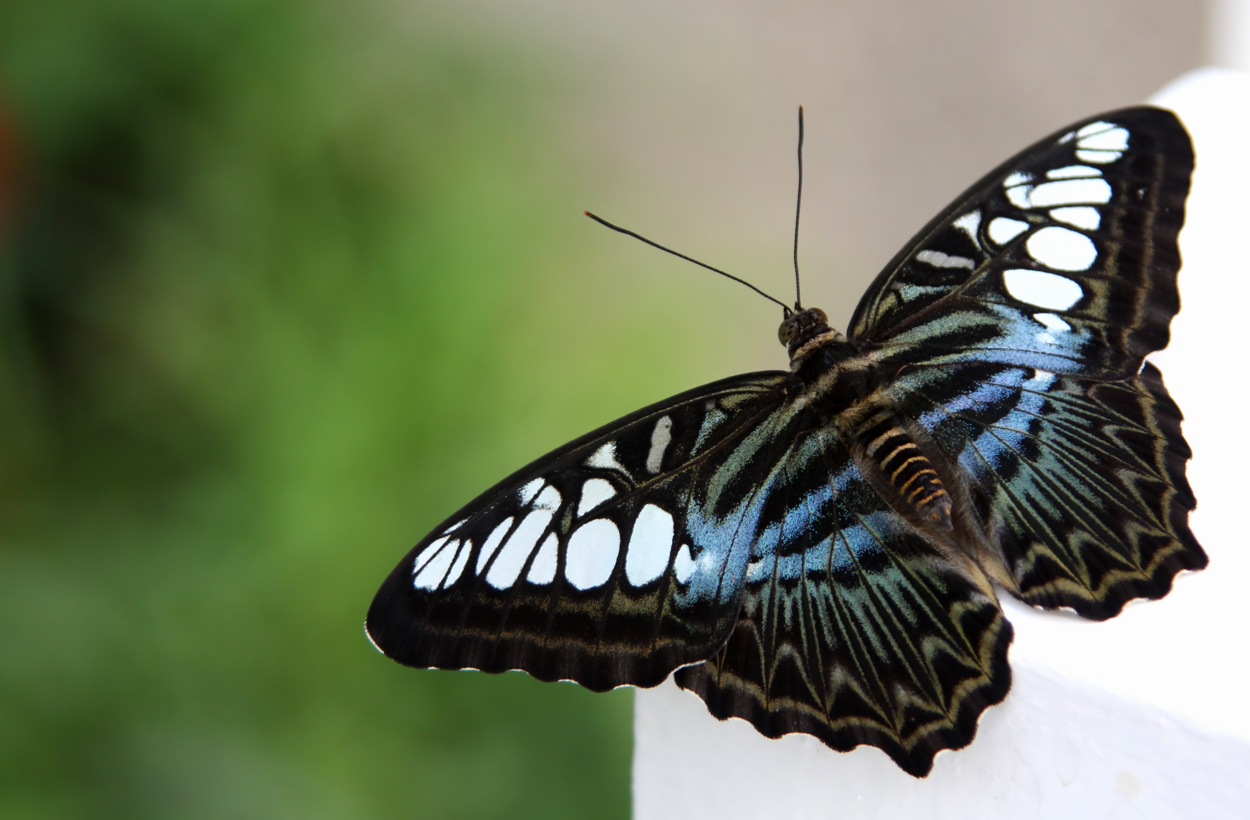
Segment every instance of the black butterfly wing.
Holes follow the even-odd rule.
[[[980,553],[1004,569],[991,572],[1024,600],[1044,607],[1069,606],[1088,618],[1115,616],[1130,598],[1164,596],[1176,572],[1204,567],[1207,559],[1186,524],[1195,503],[1183,473],[1190,451],[1181,434],[1179,412],[1154,368],[1143,368],[1144,356],[1167,345],[1169,324],[1179,307],[1176,281],[1180,260],[1177,244],[1194,159],[1188,136],[1174,115],[1159,108],[1131,108],[1080,122],[1034,145],[986,176],[935,220],[882,272],[857,309],[850,332],[894,377],[882,387],[896,409],[920,423],[970,480],[962,489],[965,517],[980,531]]]
[[[805,731],[842,750],[866,743],[882,747],[912,774],[926,773],[937,750],[967,745],[982,709],[1001,700],[1010,686],[1005,654],[1012,635],[984,573],[952,544],[934,545],[888,505],[864,477],[836,432],[815,422],[811,406],[790,396],[791,375],[765,372],[719,382],[644,409],[565,446],[506,479],[447,520],[415,547],[385,581],[368,614],[367,633],[384,653],[407,666],[525,671],[545,680],[571,679],[598,691],[626,684],[653,686],[683,665],[678,681],[699,693],[717,717],[744,716],[768,736]]]
[[[988,579],[968,556],[949,543],[934,543],[894,510],[865,478],[842,440],[827,430],[804,433],[801,425],[788,431],[790,446],[781,456],[775,482],[762,491],[768,495],[765,521],[748,564],[742,607],[726,645],[707,662],[678,670],[677,683],[700,694],[715,717],[744,717],[769,738],[797,731],[814,735],[833,748],[845,751],[866,743],[883,749],[906,771],[918,777],[929,773],[936,752],[970,743],[981,711],[1003,699],[1011,684],[1006,652],[1012,635]]]
[[[837,750],[876,744],[912,775],[924,776],[938,751],[968,744],[982,710],[1003,699],[1011,681],[1005,655],[1012,636],[988,579],[1041,606],[1070,606],[1088,617],[1110,617],[1130,598],[1165,595],[1175,573],[1207,561],[1186,526],[1194,503],[1183,473],[1189,451],[1179,432],[1180,415],[1144,356],[1164,345],[1176,307],[1177,240],[1193,160],[1186,132],[1167,111],[1137,107],[1079,123],[1032,147],[990,174],[929,225],[883,272],[858,307],[848,333],[866,382],[842,381],[833,358],[816,374],[760,373],[719,381],[640,411],[558,449],[487,491],[421,541],[387,579],[369,610],[367,632],[385,654],[409,666],[527,671],[543,680],[570,679],[596,690],[658,683],[677,668],[679,684],[700,694],[716,716],[748,718],[765,736],[809,732]],[[876,406],[899,418],[951,492],[953,530],[918,519],[847,429],[840,430],[820,401],[847,408]]]
[[[901,365],[961,363],[971,360],[1004,363],[1103,380],[1135,376],[1146,354],[1167,345],[1169,322],[1180,306],[1175,277],[1180,265],[1176,239],[1182,223],[1194,157],[1188,135],[1174,115],[1161,109],[1137,106],[1079,122],[1035,144],[985,176],[928,225],[880,274],[854,313],[848,336],[879,349],[880,359]]]
[[[569,679],[599,692],[627,684],[653,687],[677,667],[709,657],[724,641],[739,611],[742,577],[757,525],[759,486],[774,460],[776,411],[784,399],[785,373],[756,373],[717,382],[648,407],[578,439],[518,471],[468,504],[415,546],[383,584],[369,610],[365,629],[376,646],[392,659],[410,666],[489,671],[524,670],[542,680]]]
[[[1066,605],[1085,617],[1101,620],[1115,616],[1131,598],[1157,599],[1166,595],[1177,572],[1203,568],[1208,561],[1186,523],[1196,503],[1185,477],[1185,464],[1191,453],[1180,431],[1181,413],[1166,391],[1159,371],[1148,362],[1137,377],[1108,382],[1089,381],[1031,369],[993,365],[917,369],[902,376],[889,389],[895,405],[927,428],[952,463],[958,463],[970,480],[968,494],[986,542],[998,553],[1016,587],[1013,591],[1027,603],[1052,608]]]

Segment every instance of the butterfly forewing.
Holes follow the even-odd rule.
[[[570,679],[600,692],[623,684],[657,685],[677,666],[706,658],[725,638],[735,617],[754,513],[750,503],[758,463],[774,446],[769,419],[783,397],[780,386],[786,374],[746,375],[709,385],[637,412],[545,456],[484,493],[418,543],[386,581],[370,609],[366,627],[373,642],[390,657],[410,666],[494,670],[522,669],[543,680]]]
[[[1167,345],[1169,323],[1179,306],[1175,276],[1180,264],[1176,238],[1181,226],[1193,159],[1189,138],[1173,114],[1159,109],[1140,107],[1107,114],[1071,126],[1025,150],[979,181],[920,233],[877,278],[856,310],[848,335],[881,348],[881,357],[901,364],[1000,362],[1099,379],[1115,379],[1135,375],[1146,355]]]

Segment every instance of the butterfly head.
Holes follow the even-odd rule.
[[[788,350],[792,364],[801,359],[814,348],[831,341],[845,341],[845,336],[839,332],[832,330],[827,323],[827,315],[819,308],[796,309],[786,315],[779,327],[778,334],[779,340]]]

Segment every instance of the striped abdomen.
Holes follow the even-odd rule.
[[[867,456],[880,469],[881,473],[902,499],[924,519],[948,528],[951,527],[951,500],[931,462],[889,412],[883,411],[867,418],[860,427],[859,438],[865,447]]]

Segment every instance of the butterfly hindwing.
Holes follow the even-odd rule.
[[[717,718],[744,717],[769,738],[797,731],[813,735],[843,752],[865,743],[881,747],[904,769],[915,776],[926,775],[938,750],[962,747],[972,740],[980,712],[1003,699],[1011,683],[1006,652],[1012,636],[988,580],[972,560],[951,545],[936,546],[886,503],[860,471],[846,445],[834,435],[800,432],[791,439],[773,483],[764,491],[777,496],[776,510],[761,533],[748,565],[742,608],[726,645],[705,663],[678,670],[678,684],[699,694]]]
[[[904,365],[961,363],[976,360],[1014,364],[1096,379],[1124,378],[1136,373],[1146,355],[1167,345],[1169,322],[1180,306],[1175,277],[1180,264],[1176,238],[1181,226],[1193,160],[1190,140],[1174,114],[1160,109],[1139,107],[1106,114],[1071,126],[1030,147],[983,178],[925,228],[879,275],[857,308],[847,335],[880,348],[882,357]]]
[[[782,398],[784,374],[764,373],[733,378],[685,393],[633,414],[556,450],[488,490],[418,543],[387,579],[372,605],[365,625],[373,642],[390,657],[409,666],[500,671],[520,668],[543,680],[569,679],[599,691],[626,684],[649,686],[659,683],[678,665],[704,659],[722,643],[736,616],[749,528],[742,526],[755,476],[750,467],[772,449],[768,420]]]
[[[971,482],[970,492],[980,496],[985,537],[1000,554],[1020,597],[1030,604],[1053,608],[1067,605],[1081,615],[1099,620],[1115,616],[1131,598],[1160,598],[1168,592],[1176,572],[1204,567],[1207,559],[1188,528],[1187,517],[1196,503],[1183,472],[1190,452],[1180,432],[1181,414],[1167,393],[1158,370],[1148,363],[1137,377],[1110,382],[1093,382],[1036,370],[1000,365],[916,369],[900,377],[889,389],[897,405],[918,421]]]

